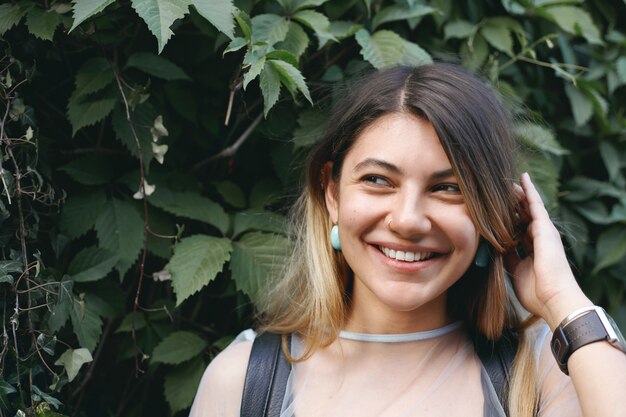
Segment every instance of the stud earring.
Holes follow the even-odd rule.
[[[485,241],[481,240],[474,258],[474,265],[480,268],[484,268],[488,266],[490,261],[490,248],[489,244]]]
[[[339,236],[339,232],[338,225],[334,224],[331,229],[330,235],[330,239],[331,245],[335,250],[340,251],[341,251],[341,245]]]

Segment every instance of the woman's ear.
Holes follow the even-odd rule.
[[[332,171],[333,163],[329,161],[324,166],[322,170],[322,180],[325,196],[325,201],[328,212],[331,219],[335,225],[338,221],[338,184],[333,180]]]

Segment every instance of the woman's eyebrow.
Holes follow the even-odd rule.
[[[431,176],[431,181],[436,181],[444,179],[455,176],[453,171],[450,167],[449,169],[442,170],[434,172]]]
[[[402,172],[399,167],[393,164],[386,161],[374,158],[368,158],[355,165],[353,171],[356,172],[363,169],[370,167],[377,167],[382,168],[396,174],[401,174]]]

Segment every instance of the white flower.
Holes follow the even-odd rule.
[[[25,139],[29,141],[33,138],[33,129],[29,126],[25,134]]]
[[[153,276],[153,280],[156,282],[170,281],[171,279],[171,275],[169,271],[165,270],[155,272],[151,275]]]
[[[160,164],[163,164],[164,160],[164,155],[167,153],[168,149],[168,145],[164,144],[165,145],[157,145],[157,144],[153,142],[152,145],[152,151],[155,158]]]
[[[169,135],[168,131],[163,124],[163,120],[161,115],[159,115],[155,120],[153,126],[150,130],[152,135],[152,138],[153,142],[157,142],[160,137]]]
[[[149,196],[155,191],[156,187],[155,185],[151,185],[146,181],[144,181],[144,187],[146,195],[147,196]],[[142,191],[141,184],[140,187],[138,191],[133,195],[133,198],[138,200],[143,199],[144,196]]]

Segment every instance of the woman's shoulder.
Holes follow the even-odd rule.
[[[209,365],[205,373],[205,377],[211,380],[215,379],[220,384],[229,383],[243,386],[249,358],[255,334],[250,330],[246,330],[236,337],[234,341],[214,358]]]

